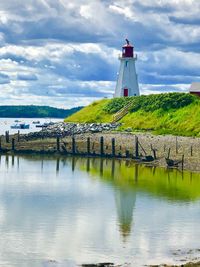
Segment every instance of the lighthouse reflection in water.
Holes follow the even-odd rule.
[[[179,262],[183,260],[181,252],[192,251],[190,256],[198,257],[200,232],[198,225],[200,217],[199,211],[200,195],[198,188],[200,187],[200,175],[187,172],[182,173],[177,170],[169,170],[134,164],[129,161],[91,158],[67,157],[21,156],[2,155],[0,159],[0,217],[1,247],[0,264],[4,266],[74,266],[85,263],[112,262],[116,264],[128,263],[137,266],[148,264]]]

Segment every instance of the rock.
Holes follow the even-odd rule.
[[[70,123],[61,122],[50,125],[46,128],[38,132],[34,132],[24,135],[24,139],[28,140],[40,138],[44,138],[61,137],[70,136],[75,134],[94,133],[106,131],[110,131],[115,129],[121,124],[117,123],[87,123],[81,123],[75,124],[77,123]]]

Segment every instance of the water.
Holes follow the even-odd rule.
[[[40,121],[41,125],[42,124],[46,122],[56,122],[63,121],[63,119],[59,119],[41,118],[18,118],[20,119],[14,118],[0,118],[0,135],[5,134],[5,131],[8,131],[12,134],[17,133],[19,129],[11,129],[10,126],[16,124],[15,120],[18,120],[23,123],[30,124],[30,128],[28,129],[20,129],[20,132],[23,133],[36,132],[41,130],[41,128],[35,128],[36,124],[31,123],[34,121]]]
[[[41,266],[75,266],[82,263],[112,262],[116,264],[130,264],[127,266],[144,266],[144,264],[169,263],[179,263],[199,256],[200,241],[200,230],[199,226],[200,212],[200,174],[167,170],[158,168],[146,167],[121,160],[92,159],[66,157],[22,156],[2,155],[0,161],[0,266],[32,267]]]

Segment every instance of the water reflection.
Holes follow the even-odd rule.
[[[130,235],[131,231],[132,222],[133,216],[133,211],[135,206],[136,198],[136,192],[133,192],[129,190],[115,190],[115,197],[117,212],[119,222],[120,232],[122,235],[124,243],[125,242],[127,237]]]
[[[39,156],[17,156],[7,155],[0,157],[0,231],[1,235],[0,248],[3,252],[0,256],[0,264],[7,262],[7,266],[40,266],[41,262],[51,259],[63,263],[68,260],[80,263],[91,263],[109,261],[117,263],[132,262],[137,266],[148,263],[154,254],[154,260],[164,259],[172,248],[193,248],[197,245],[200,232],[198,225],[199,218],[200,180],[199,174],[186,172],[182,173],[176,170],[168,170],[135,164],[130,161],[90,158]]]

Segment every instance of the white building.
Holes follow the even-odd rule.
[[[190,87],[189,91],[192,95],[193,94],[200,96],[200,82],[193,82]]]
[[[130,44],[128,40],[126,38],[126,43],[122,48],[122,55],[119,56],[120,64],[120,68],[117,81],[114,97],[139,96],[139,93],[138,78],[136,73],[135,62],[137,60],[137,56],[134,55],[134,47]]]

